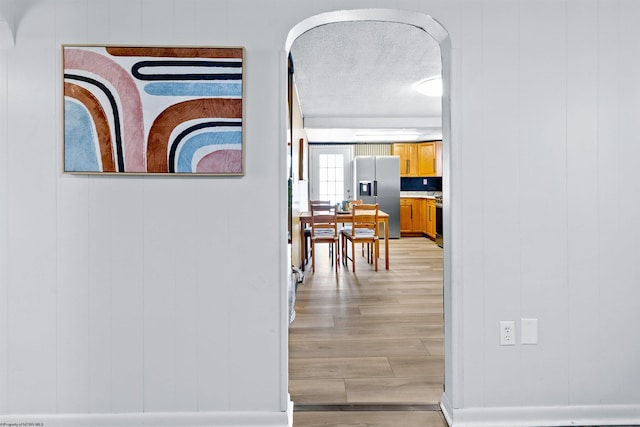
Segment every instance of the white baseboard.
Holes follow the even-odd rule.
[[[173,427],[291,427],[293,419],[293,406],[290,401],[287,412],[269,412],[265,411],[247,412],[196,412],[182,413],[178,412],[154,413],[104,414],[52,414],[0,415],[0,425],[12,425],[52,427],[146,427],[152,426]]]
[[[450,399],[447,394],[443,392],[441,396],[440,407],[444,417],[449,427],[453,427],[453,417],[452,419],[453,410]]]
[[[530,407],[469,408],[461,409],[453,409],[444,394],[441,407],[446,420],[450,427],[542,427],[565,426],[640,426],[640,405],[604,405],[570,406]]]

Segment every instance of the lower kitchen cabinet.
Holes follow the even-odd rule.
[[[427,236],[433,240],[436,236],[436,208],[434,199],[414,198],[400,198],[400,234],[406,236]]]
[[[400,233],[403,234],[411,233],[413,229],[413,199],[409,198],[400,198]]]
[[[426,203],[426,208],[427,212],[426,219],[426,233],[429,238],[435,239],[436,235],[436,203],[434,199],[428,199]]]
[[[420,198],[400,198],[400,231],[402,235],[421,235],[425,233],[424,226],[425,211],[426,205],[424,205],[425,200]]]

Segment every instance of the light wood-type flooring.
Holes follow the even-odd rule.
[[[447,427],[447,424],[442,414],[437,411],[382,411],[362,412],[352,411],[340,412],[294,412],[293,421],[293,427]]]
[[[310,407],[314,405],[423,405],[437,407],[443,388],[443,266],[442,249],[428,239],[419,236],[390,240],[390,270],[385,270],[382,253],[378,272],[360,256],[356,256],[356,273],[341,265],[337,275],[331,263],[327,245],[317,246],[316,271],[312,274],[310,260],[306,267],[304,284],[298,287],[295,319],[290,328],[289,345],[289,389],[294,405]],[[445,426],[441,414],[436,411],[305,412],[294,413],[294,427],[344,425],[375,426],[398,425]]]

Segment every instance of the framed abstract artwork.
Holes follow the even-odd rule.
[[[238,47],[158,47],[63,45],[64,110],[64,173],[212,175],[244,175],[244,123],[243,119],[244,69],[244,48]]]

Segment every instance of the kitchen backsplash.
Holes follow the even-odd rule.
[[[442,191],[442,177],[420,178],[409,178],[401,177],[401,191]],[[426,180],[426,184],[425,186],[424,180]]]

